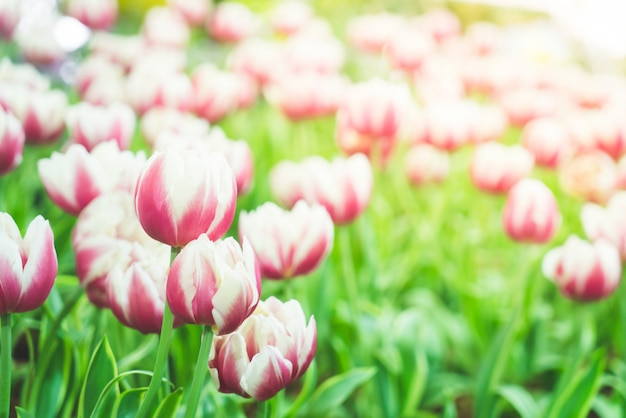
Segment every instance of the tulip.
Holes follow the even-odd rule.
[[[168,0],[167,2],[168,6],[178,12],[190,26],[201,26],[207,19],[210,9],[210,1],[206,0]]]
[[[220,42],[226,42],[235,43],[251,36],[256,32],[260,25],[258,19],[248,7],[243,4],[228,1],[218,3],[207,22],[207,31],[211,37]]]
[[[28,24],[20,25],[19,30],[16,31],[14,38],[25,61],[39,66],[45,66],[52,65],[61,61],[67,56],[66,50],[62,47],[54,33],[60,17],[50,14],[39,18],[36,23],[31,22]]]
[[[315,72],[325,74],[337,74],[341,69],[345,60],[345,52],[343,44],[331,34],[320,35],[303,33],[292,36],[283,44],[282,53],[282,62],[285,66],[285,71],[294,72]]]
[[[472,142],[472,127],[474,123],[473,119],[476,113],[475,105],[468,101],[454,100],[444,100],[427,104],[424,109],[425,136],[424,140],[430,144],[447,151],[453,151]]]
[[[461,25],[458,17],[451,11],[444,9],[431,9],[416,19],[415,23],[420,29],[424,30],[432,36],[437,42],[441,43],[446,40],[453,38],[459,35],[461,31]]]
[[[524,127],[522,133],[522,144],[534,155],[536,164],[551,168],[557,168],[564,160],[568,158],[571,152],[571,146],[569,134],[565,125],[555,118],[538,118],[527,123]]]
[[[183,112],[191,110],[193,106],[193,96],[194,98],[193,86],[190,79],[186,74],[153,68],[148,68],[141,66],[136,70],[132,71],[127,78],[126,90],[128,102],[138,114],[142,115],[152,108],[159,107],[164,107],[176,109]]]
[[[594,150],[583,154],[577,155],[568,160],[561,165],[558,172],[560,185],[563,190],[570,194],[588,201],[597,203],[604,204],[616,190],[619,178],[619,174],[616,163],[610,156],[603,152],[598,150]]]
[[[566,240],[564,245],[551,250],[546,254],[542,263],[543,274],[554,282],[564,295],[575,300],[590,301],[598,300],[606,297],[615,291],[621,279],[621,262],[619,252],[615,246],[602,239],[592,243],[573,235]]]
[[[234,74],[218,70],[213,64],[207,63],[195,68],[191,76],[191,80],[194,92],[194,109],[195,113],[212,123],[216,122],[237,109],[239,104],[240,84],[243,80]]]
[[[334,233],[334,224],[327,211],[321,205],[310,205],[303,201],[298,201],[290,211],[282,209],[272,202],[268,202],[250,212],[241,212],[239,219],[239,235],[249,240],[259,261],[261,274],[264,278],[275,279],[286,279],[309,274],[321,264],[332,248]]]
[[[46,191],[53,202],[67,213],[76,216],[96,197],[102,194],[118,190],[133,192],[139,173],[145,162],[145,156],[142,152],[136,155],[129,151],[120,151],[116,143],[111,141],[107,141],[98,145],[90,153],[80,144],[71,144],[64,153],[53,152],[50,158],[45,158],[38,161],[38,173]]]
[[[156,107],[147,111],[141,119],[140,129],[144,139],[149,146],[154,146],[160,134],[167,132],[185,135],[201,136],[209,133],[210,125],[206,120],[199,118],[192,114],[169,108]]]
[[[95,30],[105,30],[111,27],[117,19],[118,13],[118,4],[117,0],[69,0],[66,4],[66,13],[75,18],[88,27]]]
[[[397,31],[399,27],[402,27],[406,22],[405,18],[398,15],[387,13],[380,13],[382,14],[365,15],[354,18],[349,21],[346,29],[348,41],[352,46],[362,51],[376,54],[381,53],[386,46]]]
[[[118,103],[107,106],[97,106],[86,103],[79,103],[67,111],[67,125],[70,132],[70,141],[83,145],[89,151],[98,144],[107,141],[115,141],[120,149],[126,149],[129,147],[135,127],[136,119],[134,112],[128,105]]]
[[[39,72],[34,66],[28,63],[13,63],[9,58],[5,57],[0,60],[0,82],[3,86],[6,85],[20,85],[26,87],[31,90],[40,91],[47,91],[50,87],[50,80]]]
[[[190,37],[190,29],[183,17],[174,10],[166,7],[152,7],[145,15],[142,27],[142,32],[143,38],[148,45],[169,47],[179,49],[185,48],[189,41]]]
[[[561,217],[556,199],[552,191],[539,180],[533,179],[522,179],[514,185],[508,193],[502,216],[503,225],[508,236],[515,241],[537,243],[546,243],[554,236],[561,222]]]
[[[0,245],[2,249],[0,253],[0,315],[31,311],[41,306],[48,296],[53,286],[57,273],[58,265],[52,230],[48,221],[39,215],[31,221],[23,238],[18,227],[12,217],[7,213],[0,213]]]
[[[371,195],[373,183],[373,174],[371,165],[364,154],[356,154],[346,158],[337,158],[332,161],[328,161],[318,156],[310,157],[298,163],[284,161],[276,165],[270,172],[270,187],[273,195],[282,205],[290,208],[294,206],[298,200],[302,199],[311,204],[317,203],[325,207],[335,224],[348,224],[357,218],[366,208]]]
[[[106,104],[125,101],[125,70],[122,65],[114,62],[109,58],[101,54],[92,54],[79,64],[75,76],[75,85],[81,98],[85,101],[94,104]]]
[[[223,155],[216,153],[205,158],[193,151],[177,147],[170,147],[163,151],[157,152],[150,157],[138,180],[135,195],[136,212],[142,225],[150,237],[174,247],[182,247],[206,232],[210,239],[218,239],[228,230],[234,217],[237,193],[236,178]]]
[[[239,43],[232,51],[228,58],[228,67],[237,73],[246,75],[255,80],[259,86],[263,86],[271,81],[279,78],[283,71],[281,46],[278,43],[263,39],[252,38]]]
[[[214,337],[209,362],[209,369],[214,382],[221,393],[233,393],[263,401],[272,397],[285,387],[296,380],[306,372],[315,354],[317,338],[315,318],[311,317],[307,325],[304,313],[299,303],[295,299],[284,303],[271,296],[265,301],[260,302],[255,312],[233,333]]]
[[[21,0],[7,0],[0,3],[0,38],[4,38],[8,40],[12,39],[14,32],[17,27],[21,17]]]
[[[626,220],[623,215],[626,210],[626,192],[620,191],[611,196],[605,207],[599,205],[594,203],[585,203],[580,214],[581,222],[585,233],[588,239],[595,241],[603,239],[609,242],[618,248],[622,260],[626,260]]]
[[[270,20],[272,28],[279,34],[288,36],[296,33],[312,20],[314,14],[310,5],[304,1],[300,0],[287,0],[279,2],[271,11]]]
[[[184,323],[212,326],[217,335],[230,333],[237,329],[241,324],[254,310],[258,303],[261,290],[261,282],[258,265],[251,246],[244,238],[242,247],[231,237],[221,240],[211,241],[205,233],[185,246],[174,260],[168,276],[166,291],[167,301],[175,317]]]
[[[450,159],[448,154],[428,144],[418,144],[412,146],[405,157],[405,171],[408,178],[413,185],[418,186],[430,183],[441,183],[448,176],[450,164]]]
[[[507,114],[511,124],[518,126],[523,126],[532,120],[541,117],[545,117],[554,116],[563,106],[563,99],[554,91],[544,89],[524,87],[519,87],[508,90],[502,92],[498,99],[502,107]]]
[[[386,51],[394,67],[408,72],[412,72],[418,70],[426,60],[433,56],[437,46],[434,40],[430,34],[420,30],[414,25],[405,24],[397,28],[395,32],[391,35]]]
[[[91,56],[95,55],[105,57],[115,64],[121,65],[125,70],[129,70],[133,64],[142,53],[146,47],[146,43],[142,37],[138,35],[123,35],[98,31],[93,34],[90,44]]]
[[[0,175],[4,175],[12,170],[20,164],[22,160],[25,139],[22,127],[18,119],[10,113],[3,111],[0,107]]]
[[[470,172],[471,178],[476,187],[485,192],[496,194],[508,192],[514,184],[523,178],[529,175],[533,168],[534,162],[532,155],[525,149],[518,145],[512,146],[507,146],[497,143],[490,142],[480,145],[475,149],[470,166]]]
[[[469,25],[466,30],[464,36],[465,42],[472,53],[480,55],[487,55],[493,53],[497,50],[502,35],[502,31],[498,25],[488,22],[477,22]]]

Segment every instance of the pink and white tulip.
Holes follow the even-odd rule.
[[[283,0],[276,5],[271,11],[270,20],[271,25],[275,32],[279,34],[288,36],[298,32],[302,28],[313,19],[314,13],[311,7],[307,2],[300,0]]]
[[[479,189],[486,192],[496,194],[505,193],[509,191],[513,185],[530,174],[534,166],[534,160],[531,153],[519,145],[508,146],[497,143],[490,142],[476,146],[470,165],[470,176],[475,186]]]
[[[379,14],[365,15],[353,18],[348,23],[346,31],[349,44],[359,50],[371,53],[378,54],[382,52],[399,28],[406,24],[406,19],[402,16],[389,13],[381,13]]]
[[[265,301],[260,302],[255,312],[233,333],[214,337],[209,362],[209,369],[214,382],[221,393],[235,393],[245,397],[251,397],[257,400],[267,400],[305,373],[314,357],[317,343],[317,333],[315,319],[311,316],[307,326],[306,318],[300,305],[295,299],[284,303],[271,296]]]
[[[40,91],[48,91],[50,88],[50,80],[38,71],[36,67],[28,63],[14,63],[8,58],[6,57],[0,60],[0,84],[5,85],[18,85],[26,87],[31,90]]]
[[[141,119],[140,125],[140,129],[144,139],[148,145],[154,147],[159,136],[164,133],[170,133],[195,136],[200,136],[207,135],[210,130],[210,125],[207,121],[189,113],[170,108],[156,107],[147,111]]]
[[[447,153],[429,144],[415,144],[407,153],[405,157],[405,172],[410,182],[416,186],[433,183],[441,183],[447,178],[450,168],[450,159]]]
[[[20,20],[22,14],[21,7],[21,0],[7,0],[0,3],[0,38],[11,40]]]
[[[48,296],[54,284],[58,267],[58,263],[54,243],[53,232],[48,221],[39,215],[32,220],[23,238],[13,218],[7,213],[0,213],[0,315],[19,312],[31,311],[41,306]]]
[[[66,13],[70,16],[75,18],[88,27],[95,30],[105,30],[110,28],[116,22],[118,15],[118,0],[69,0],[66,4]]]
[[[212,326],[217,335],[227,334],[236,330],[248,316],[250,316],[258,304],[261,290],[261,281],[258,264],[251,246],[244,238],[242,247],[232,236],[222,240],[211,241],[205,233],[187,244],[175,258],[168,275],[166,291],[167,301],[175,317],[184,323]]]
[[[139,67],[138,69],[131,72],[127,78],[126,93],[128,102],[138,114],[142,115],[152,108],[159,107],[172,108],[183,112],[190,111],[193,107],[194,95],[194,88],[188,75],[181,72],[176,72],[154,68]]]
[[[16,42],[25,61],[40,66],[45,66],[52,65],[61,61],[67,56],[67,51],[63,48],[54,35],[55,27],[57,25],[59,17],[51,15],[38,19],[36,23],[31,22],[27,25],[20,25],[14,36]]]
[[[560,185],[563,190],[569,194],[583,199],[587,201],[604,204],[617,189],[619,177],[619,173],[616,164],[612,158],[604,152],[598,150],[594,150],[583,154],[577,155],[563,163],[559,168],[558,172]]]
[[[89,151],[100,143],[108,141],[115,141],[120,149],[128,149],[133,135],[136,123],[136,118],[132,109],[127,105],[119,103],[106,106],[97,106],[82,102],[72,107],[68,110],[66,118],[70,136],[70,141],[84,146]]]
[[[211,7],[211,0],[168,0],[167,2],[168,6],[178,12],[190,26],[201,26],[208,18]]]
[[[283,58],[281,45],[275,42],[269,40],[257,38],[251,38],[240,43],[234,47],[228,58],[228,67],[234,72],[246,75],[253,79],[260,86],[265,85],[271,81],[278,79],[284,70],[282,63]]]
[[[556,199],[551,190],[540,180],[527,178],[521,180],[514,185],[508,193],[502,216],[502,220],[505,232],[513,241],[536,243],[545,243],[552,239],[561,224],[561,217]]]
[[[235,74],[218,70],[213,64],[205,63],[195,68],[191,76],[191,80],[194,92],[194,110],[196,114],[212,123],[214,123],[237,110],[239,105],[239,97],[241,89],[240,84],[243,80]]]
[[[315,270],[325,259],[332,248],[334,233],[334,223],[325,208],[319,205],[310,205],[303,201],[298,201],[291,210],[284,210],[272,202],[268,202],[250,212],[241,212],[239,219],[239,235],[249,240],[260,263],[261,276],[270,279],[287,279],[308,274]]]
[[[38,160],[38,170],[39,176],[48,195],[52,201],[64,211],[76,217],[93,199],[102,194],[120,190],[133,193],[139,173],[145,163],[146,158],[143,153],[135,154],[129,151],[121,151],[115,142],[108,141],[98,145],[89,153],[84,146],[77,144],[70,145],[63,153],[53,152],[51,157]]]
[[[172,146],[162,151],[158,151],[149,158],[138,179],[135,194],[136,211],[144,230],[153,238],[174,247],[183,247],[202,234],[207,234],[213,241],[224,235],[230,226],[234,217],[237,194],[236,180],[233,172],[225,158],[219,153],[212,154],[207,157],[181,147]]]
[[[563,295],[576,300],[587,301],[594,301],[607,297],[615,291],[621,279],[621,262],[619,252],[615,246],[605,240],[601,240],[591,243],[573,235],[566,240],[564,245],[553,249],[545,255],[542,264],[543,274],[555,283]]]
[[[522,136],[522,143],[534,156],[535,162],[539,165],[551,168],[556,168],[571,155],[572,151],[570,137],[567,129],[565,125],[555,118],[538,118],[529,122],[523,127]]]
[[[285,67],[284,71],[291,72],[314,72],[326,74],[337,74],[341,69],[345,60],[345,53],[343,44],[332,35],[316,35],[298,34],[289,38],[282,46],[282,58],[281,62]]]
[[[206,29],[211,37],[220,42],[236,43],[253,35],[260,28],[260,21],[250,9],[245,5],[240,3],[226,1],[218,3],[207,22]]]
[[[91,55],[104,56],[114,63],[122,66],[125,70],[129,70],[138,57],[142,55],[147,46],[143,38],[139,35],[122,35],[102,31],[98,31],[93,34],[90,44]]]
[[[25,141],[24,132],[19,120],[9,112],[4,111],[0,107],[0,175],[3,175],[11,171],[19,165],[22,161]]]
[[[437,45],[435,41],[430,34],[419,29],[415,26],[408,23],[397,28],[390,38],[387,47],[386,52],[391,62],[394,67],[407,72],[412,72],[420,69],[424,62],[432,57],[436,51]]]
[[[319,204],[325,207],[335,224],[347,224],[353,221],[365,210],[370,199],[373,185],[373,173],[371,165],[366,156],[362,154],[356,154],[346,158],[337,158],[332,161],[328,161],[318,156],[309,157],[299,163],[288,161],[279,162],[270,172],[270,187],[273,195],[282,205],[290,208],[294,206],[298,200],[302,199],[311,204]]]
[[[151,46],[160,46],[181,49],[186,47],[190,38],[190,30],[188,25],[184,18],[177,12],[173,9],[166,7],[153,7],[149,9],[144,18],[141,31],[144,39],[147,44]]]
[[[623,215],[626,210],[626,192],[621,191],[614,194],[608,201],[605,207],[599,205],[595,203],[587,203],[583,205],[580,216],[582,225],[586,235],[591,241],[596,241],[602,239],[606,240],[618,248],[622,260],[626,260],[626,220]]]

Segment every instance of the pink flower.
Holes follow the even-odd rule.
[[[233,43],[238,42],[253,35],[258,30],[260,23],[258,19],[250,9],[244,4],[226,1],[218,3],[208,20],[206,29],[210,36],[220,42],[229,42]]]
[[[618,171],[617,166],[613,159],[605,153],[598,150],[594,150],[581,155],[577,155],[569,159],[560,166],[558,173],[560,186],[567,193],[595,203],[605,203],[616,190],[618,183]]]
[[[173,247],[181,247],[205,233],[214,240],[224,235],[230,226],[234,217],[237,193],[236,179],[225,158],[219,153],[212,154],[207,157],[181,147],[170,147],[163,151],[159,151],[150,157],[138,180],[135,195],[136,210],[142,226],[150,236]]]
[[[34,66],[28,63],[14,63],[7,57],[0,60],[0,83],[4,87],[6,85],[18,85],[26,87],[31,90],[42,91],[47,91],[50,87],[50,80],[39,72]]]
[[[81,144],[71,144],[64,153],[53,152],[50,158],[45,158],[38,161],[38,173],[46,191],[53,202],[67,213],[76,216],[96,197],[102,194],[118,190],[133,192],[139,173],[145,162],[145,155],[141,153],[136,155],[129,151],[120,151],[116,142],[107,141],[98,145],[89,153]]]
[[[114,63],[120,65],[126,70],[130,69],[133,63],[146,47],[144,39],[138,35],[123,35],[98,31],[93,34],[90,44],[90,48],[92,55],[104,56]]]
[[[245,74],[255,80],[258,85],[262,86],[275,79],[283,72],[283,60],[281,45],[275,42],[263,39],[252,38],[242,42],[235,46],[228,58],[228,67],[237,73]]]
[[[553,118],[538,118],[527,123],[524,127],[522,133],[522,144],[534,155],[536,164],[551,168],[555,168],[561,164],[572,153],[570,138],[567,129],[564,124],[557,119]]]
[[[255,312],[233,333],[214,337],[209,363],[210,373],[220,392],[225,393],[236,393],[244,397],[252,397],[258,400],[266,400],[272,397],[285,387],[296,380],[306,372],[315,354],[317,338],[315,319],[311,317],[307,326],[304,313],[299,303],[295,299],[284,303],[271,296],[265,301],[260,302]]]
[[[413,25],[407,23],[398,27],[392,34],[389,41],[386,52],[394,67],[409,72],[418,70],[426,60],[431,58],[436,51],[437,45],[431,35]]]
[[[300,0],[285,0],[280,2],[271,10],[270,21],[272,28],[278,33],[284,35],[290,35],[297,32],[313,19],[313,11],[310,5],[304,1]]]
[[[150,146],[154,146],[160,134],[167,133],[173,133],[185,135],[201,136],[209,133],[210,126],[207,121],[189,113],[170,108],[155,107],[147,111],[141,119],[140,129],[144,139]]]
[[[281,62],[285,67],[284,71],[295,72],[303,72],[310,71],[327,74],[332,73],[338,73],[343,65],[345,60],[345,53],[343,44],[337,39],[329,34],[325,35],[309,34],[304,33],[292,36],[283,44]]]
[[[503,225],[508,236],[515,241],[537,243],[546,243],[553,237],[561,223],[561,218],[557,202],[552,191],[539,180],[527,178],[521,180],[514,185],[508,193],[502,216]]]
[[[508,146],[497,143],[489,142],[477,146],[472,157],[470,168],[470,175],[473,182],[477,188],[483,191],[496,194],[508,192],[514,184],[531,173],[534,165],[534,160],[532,154],[525,149],[518,145]]]
[[[43,304],[52,289],[57,273],[58,265],[52,230],[48,221],[39,215],[31,221],[23,238],[17,225],[11,216],[7,213],[0,213],[0,315],[17,312],[24,312],[34,310]]]
[[[176,109],[183,112],[192,110],[194,95],[193,86],[190,79],[186,74],[167,70],[163,70],[156,68],[148,68],[141,66],[129,74],[127,81],[126,90],[128,102],[136,112],[141,115],[153,108],[158,107],[164,107]]]
[[[68,102],[66,95],[61,90],[41,91],[35,91],[23,86],[16,85],[12,86],[3,85],[0,91],[0,106],[11,111],[21,122],[27,143],[36,144],[48,144],[57,140],[63,132],[65,127],[65,115]]]
[[[621,279],[621,261],[617,248],[605,240],[601,240],[591,243],[573,235],[566,240],[564,245],[553,249],[545,255],[542,265],[543,274],[554,282],[562,293],[569,298],[585,301],[599,300],[608,296],[615,291]]]
[[[145,16],[142,27],[142,32],[143,38],[148,45],[155,45],[181,49],[186,47],[190,38],[190,30],[186,22],[180,14],[174,10],[166,7],[151,7]]]
[[[362,51],[373,53],[381,53],[390,40],[397,31],[397,29],[406,23],[406,19],[402,16],[388,13],[380,13],[382,14],[365,15],[353,18],[348,23],[346,31],[349,44]]]
[[[190,26],[201,26],[207,19],[210,9],[210,2],[206,0],[168,0],[167,2],[168,6],[178,12]]]
[[[69,0],[66,5],[66,13],[71,16],[77,19],[82,23],[92,29],[97,30],[105,30],[111,27],[117,19],[118,13],[118,4],[117,0]]]
[[[118,103],[107,106],[97,106],[86,103],[80,103],[68,109],[67,116],[67,123],[70,134],[70,141],[83,145],[89,151],[98,144],[107,141],[115,141],[120,149],[127,149],[130,145],[131,140],[135,129],[136,119],[134,112],[128,105]]]
[[[270,172],[270,185],[272,193],[282,205],[290,208],[294,206],[298,200],[302,199],[311,204],[319,204],[325,207],[335,224],[346,224],[351,222],[363,212],[369,202],[373,185],[373,174],[371,166],[367,158],[362,154],[356,154],[346,158],[337,158],[332,161],[328,161],[318,156],[309,157],[299,163],[284,161],[276,165]]]
[[[150,238],[142,228],[134,209],[134,201],[132,193],[124,191],[106,193],[97,197],[91,201],[79,215],[72,233],[72,246],[75,255],[76,273],[81,284],[85,290],[90,301],[100,308],[110,307],[107,290],[108,286],[108,274],[114,267],[119,266],[122,272],[127,270],[132,263],[148,258],[165,267],[169,266],[170,247]]]
[[[9,112],[4,111],[0,107],[0,175],[3,175],[11,171],[21,163],[22,159],[25,139],[23,130],[19,120]]]
[[[241,212],[239,219],[239,235],[249,240],[259,261],[261,274],[264,278],[275,279],[286,279],[309,274],[321,264],[332,248],[334,233],[334,224],[325,208],[319,205],[310,205],[303,201],[298,201],[291,210],[284,210],[270,201],[250,212]]]
[[[511,124],[518,126],[523,126],[534,118],[553,116],[562,109],[563,103],[562,97],[554,91],[543,89],[527,87],[518,87],[501,92],[498,98],[500,104],[507,114]]]
[[[194,93],[194,109],[195,113],[213,123],[223,118],[238,109],[239,101],[239,97],[241,89],[240,84],[243,80],[235,74],[221,71],[216,68],[213,64],[205,63],[195,68],[191,76]]]
[[[203,234],[196,239],[187,244],[176,257],[168,274],[166,293],[168,303],[175,317],[184,323],[207,325],[212,326],[218,335],[234,332],[254,310],[258,303],[261,290],[261,282],[258,265],[251,247],[245,239],[242,247],[231,237],[221,240],[211,241],[207,235]]]
[[[408,178],[413,185],[418,186],[430,183],[442,183],[448,175],[450,166],[450,159],[447,153],[440,150],[433,146],[426,144],[416,144],[410,148],[405,157],[405,172]]]
[[[121,86],[123,86],[125,77],[125,70],[122,65],[114,62],[109,58],[102,54],[92,54],[80,63],[76,71],[75,78],[75,85],[81,98],[85,99],[93,84],[103,83],[103,80],[117,80]],[[123,101],[123,98],[117,101]]]
[[[32,22],[20,26],[14,37],[22,55],[25,60],[35,65],[45,66],[54,64],[59,62],[66,57],[67,53],[54,35],[55,27],[57,25],[59,17],[52,14],[36,20],[36,23]]]
[[[440,43],[445,40],[458,36],[461,31],[461,24],[458,17],[451,11],[444,9],[431,9],[416,19],[415,24],[421,29],[426,31],[431,34],[431,36]]]
[[[12,39],[14,32],[17,27],[21,17],[21,0],[7,0],[0,3],[0,37],[8,40]]]
[[[626,209],[626,192],[623,191],[613,194],[604,207],[594,203],[587,203],[583,205],[580,216],[582,225],[586,235],[592,241],[603,239],[617,247],[620,252],[622,260],[626,260],[626,219],[624,216]]]

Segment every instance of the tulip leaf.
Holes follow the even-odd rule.
[[[96,405],[101,394],[109,382],[117,376],[117,367],[115,359],[107,339],[105,336],[94,352],[90,361],[79,399],[78,414],[79,418],[90,417],[94,411]],[[119,390],[116,384],[113,391],[108,390],[108,393],[104,395],[110,398],[104,398],[104,403],[108,403],[117,396]]]
[[[180,404],[182,400],[183,394],[182,388],[178,388],[178,389],[174,391],[167,395],[159,405],[154,415],[154,418],[171,418],[175,417],[177,411]]]
[[[496,391],[500,396],[511,404],[521,418],[534,418],[540,416],[539,411],[539,406],[531,394],[523,387],[515,385],[503,385]]]
[[[605,366],[606,358],[605,351],[601,349],[595,351],[592,356],[588,366],[584,368],[579,368],[562,388],[553,396],[548,412],[545,416],[548,418],[582,418],[586,417],[599,390],[603,371]]]
[[[136,416],[145,392],[148,390],[145,386],[141,388],[129,389],[117,396],[114,403],[112,417],[121,418],[133,418]]]
[[[18,406],[14,409],[16,410],[17,418],[35,418],[35,415],[34,415],[28,411]]]
[[[301,414],[305,416],[316,417],[323,416],[343,404],[356,389],[371,379],[377,371],[374,367],[368,368],[357,368],[336,376],[331,377],[321,384],[311,397],[309,401],[302,409]]]

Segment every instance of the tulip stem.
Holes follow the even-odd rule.
[[[185,418],[192,418],[195,416],[207,371],[210,352],[213,336],[212,328],[206,324],[203,328],[199,353],[193,377],[190,393],[185,412]]]
[[[153,373],[146,393],[137,412],[136,418],[142,418],[148,415],[153,406],[153,401],[161,385],[162,380],[167,364],[167,360],[173,327],[174,317],[165,299],[161,331]],[[182,249],[178,247],[171,247],[170,266],[178,253]]]
[[[0,345],[0,418],[8,418],[10,413],[11,389],[12,354],[11,314],[9,313],[1,316]]]
[[[352,320],[357,321],[359,298],[357,282],[351,243],[350,240],[350,230],[345,226],[338,229],[341,262],[344,276],[344,283],[345,283],[349,306],[353,317]]]

